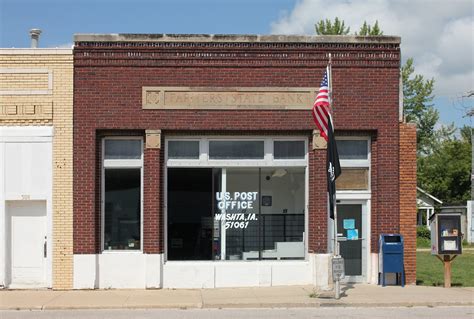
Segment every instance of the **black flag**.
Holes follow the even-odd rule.
[[[327,176],[327,184],[329,197],[330,213],[330,218],[334,220],[334,213],[336,193],[336,181],[337,177],[341,174],[341,170],[338,152],[336,142],[334,135],[331,116],[328,116],[328,131],[327,154],[327,160],[326,164]]]

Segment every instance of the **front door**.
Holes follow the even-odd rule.
[[[13,201],[7,203],[7,212],[9,219],[7,224],[9,236],[9,245],[8,245],[10,265],[9,269],[10,273],[10,288],[15,288],[46,287],[46,260],[47,256],[46,245],[47,224],[46,226],[46,201]]]
[[[366,232],[365,217],[363,213],[364,205],[360,204],[337,204],[337,229],[340,252],[345,262],[345,269],[346,281],[351,282],[361,282],[365,280],[366,258]]]

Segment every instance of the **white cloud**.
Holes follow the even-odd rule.
[[[329,2],[321,0],[299,0],[291,12],[283,13],[280,19],[271,24],[271,29],[273,34],[315,34],[314,24],[321,19],[333,19],[337,17],[344,20],[347,26],[351,27],[351,33],[357,32],[364,21],[373,24],[377,19],[385,35],[398,35],[402,37],[402,58],[413,57],[415,61],[415,72],[436,80],[435,91],[436,96],[452,96],[474,89],[474,20],[473,16],[474,6],[472,0],[402,0],[398,1],[382,0],[334,0]]]

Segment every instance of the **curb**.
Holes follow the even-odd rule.
[[[443,307],[449,307],[470,306],[474,306],[474,302],[465,302],[467,303],[459,302],[448,302],[426,303],[419,303],[415,302],[403,303],[352,303],[340,302],[342,303],[334,302],[329,302],[325,303],[321,303],[319,307],[348,307],[363,308],[370,307],[375,308],[398,307],[403,307],[407,308],[416,307],[426,307],[430,308]]]
[[[365,308],[369,307],[374,308],[399,307],[409,308],[414,307],[430,307],[428,308],[445,307],[474,306],[474,302],[443,302],[429,303],[415,302],[403,303],[399,302],[395,303],[379,303],[349,302],[340,302],[335,301],[331,302],[312,302],[290,303],[266,303],[216,304],[204,305],[206,304],[188,304],[178,305],[174,304],[150,305],[141,305],[105,306],[69,306],[65,305],[51,306],[46,305],[29,307],[1,307],[0,311],[10,310],[8,311],[55,310],[76,310],[113,309],[225,309],[248,308],[308,308],[331,307],[344,307]]]

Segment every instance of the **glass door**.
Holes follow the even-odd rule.
[[[367,233],[364,210],[366,205],[343,203],[337,205],[337,218],[338,216],[337,227],[338,239],[341,255],[344,259],[345,263],[345,269],[346,281],[351,282],[359,282],[364,281],[366,270],[366,233]]]

